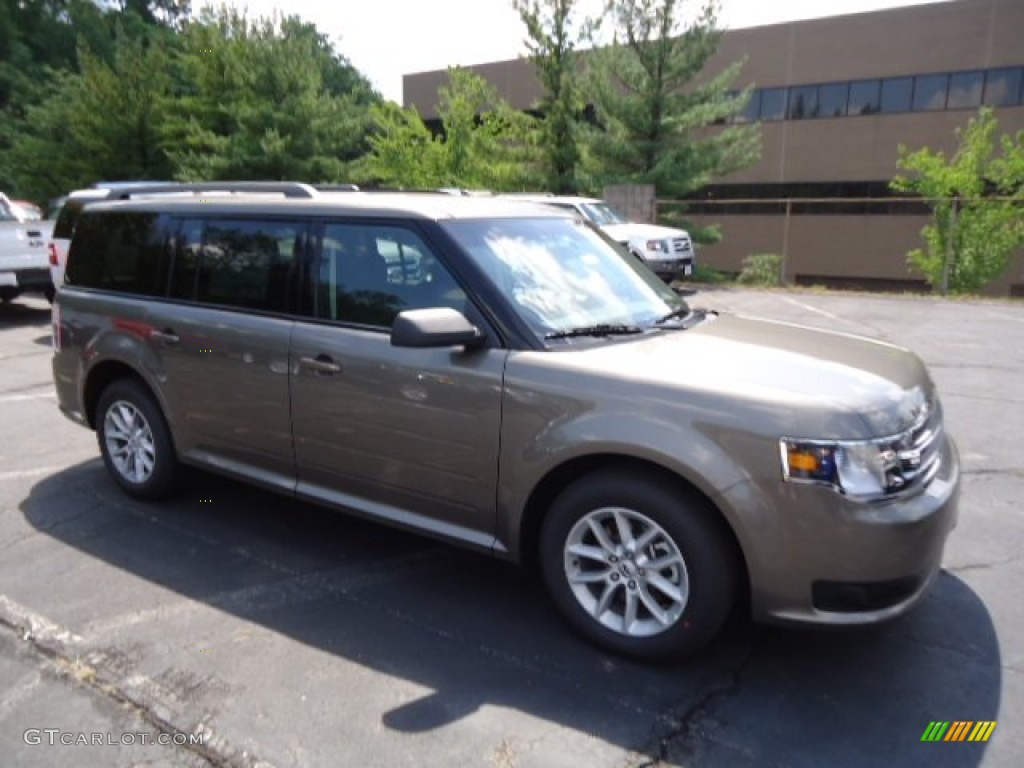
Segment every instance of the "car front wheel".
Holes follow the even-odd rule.
[[[178,465],[168,427],[160,409],[146,389],[136,381],[123,379],[110,383],[99,399],[95,423],[99,445],[105,465],[114,479],[125,492],[138,498],[149,499],[166,498],[173,490],[178,469]]]
[[[585,477],[570,485],[554,502],[542,530],[541,563],[546,583],[554,600],[571,624],[587,638],[615,652],[636,657],[654,659],[681,657],[699,650],[719,632],[736,599],[737,567],[734,548],[716,512],[700,499],[655,473],[610,472]]]

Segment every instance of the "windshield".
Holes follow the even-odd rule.
[[[491,278],[535,333],[544,339],[576,329],[608,327],[642,329],[654,327],[669,314],[685,312],[687,307],[680,297],[637,260],[621,251],[591,227],[575,219],[540,218],[532,219],[459,220],[444,223],[445,228]]]
[[[588,219],[600,226],[629,223],[627,218],[606,203],[601,202],[599,203],[582,203],[581,205]]]

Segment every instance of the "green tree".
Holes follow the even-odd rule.
[[[700,78],[705,65],[717,49],[723,32],[717,28],[716,3],[707,0],[691,23],[683,22],[684,0],[609,0],[604,18],[612,27],[613,43],[593,50],[588,56],[588,91],[597,109],[597,119],[604,129],[590,133],[593,157],[597,163],[596,176],[601,183],[652,183],[659,197],[679,199],[720,177],[750,164],[760,156],[760,134],[756,126],[722,125],[742,110],[750,96],[750,89],[739,92],[730,90],[743,62],[736,62],[712,77]],[[701,239],[714,239],[716,232],[694,233]]]
[[[413,108],[403,109],[393,104],[377,105],[372,111],[376,127],[370,139],[371,151],[360,165],[361,180],[408,188],[462,187],[517,191],[537,182],[536,120],[528,115],[513,110],[482,77],[465,70],[453,68],[449,70],[449,84],[439,90],[439,112],[442,134],[435,136]]]
[[[168,74],[168,52],[164,46],[148,44],[141,40],[123,40],[117,46],[113,63],[108,64],[83,49],[79,55],[81,73],[65,71],[56,75],[43,102],[28,108],[25,123],[32,128],[18,133],[8,154],[9,166],[20,194],[42,200],[97,180],[167,178],[172,171],[160,131],[174,86]]]
[[[913,250],[908,255],[909,264],[922,272],[933,288],[954,293],[974,293],[1005,272],[1011,257],[1024,243],[1024,131],[997,137],[998,123],[991,109],[983,107],[964,130],[956,129],[958,148],[950,158],[926,147],[913,152],[900,145],[898,166],[910,175],[899,175],[891,182],[894,190],[921,195],[932,208],[932,221],[921,230],[926,247]]]
[[[243,13],[223,8],[217,14],[207,10],[198,21],[186,25],[182,38],[182,52],[177,64],[182,93],[176,104],[175,120],[167,125],[165,133],[176,176],[182,179],[298,179],[314,182],[347,181],[348,164],[367,150],[366,138],[370,126],[369,107],[380,99],[365,79],[310,25],[293,18],[250,19]]]
[[[577,120],[582,104],[578,94],[578,48],[587,25],[574,23],[574,14],[578,0],[513,0],[513,5],[526,28],[526,45],[545,93],[537,106],[542,115],[543,155],[547,189],[558,194],[572,194],[578,190],[577,167],[580,161]]]

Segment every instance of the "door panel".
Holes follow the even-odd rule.
[[[258,473],[257,479],[280,488],[294,488],[294,459],[289,412],[288,350],[293,321],[281,318],[250,316],[241,313],[202,307],[154,303],[149,310],[150,324],[160,333],[177,337],[177,342],[151,335],[150,343],[157,348],[162,369],[157,373],[167,382],[164,388],[179,452],[183,458],[215,465],[222,470],[241,474]]]
[[[502,350],[429,350],[392,347],[387,334],[369,330],[298,323],[292,339],[292,413],[300,492],[329,500],[334,493],[355,498],[334,500],[347,505],[359,500],[396,508],[471,531],[449,531],[449,535],[493,534],[502,377],[506,353]],[[394,517],[394,512],[368,509],[371,513]],[[424,521],[409,519],[403,522],[419,527]],[[324,371],[322,365],[337,366],[338,372]]]

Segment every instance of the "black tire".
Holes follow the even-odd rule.
[[[737,599],[739,566],[735,546],[719,514],[702,499],[655,472],[617,470],[584,476],[567,487],[554,501],[542,526],[540,548],[541,569],[550,595],[569,623],[587,639],[617,653],[648,660],[676,659],[697,652],[719,633]],[[629,530],[656,532],[652,545],[642,553],[620,557],[615,565],[590,555],[580,558],[566,552],[571,537],[582,531],[594,541],[593,528],[582,522],[587,516],[594,523],[615,508],[633,515]],[[625,632],[628,600],[639,606],[635,616],[646,616],[644,624],[632,623],[633,632]],[[593,583],[570,585],[567,570],[582,568]],[[683,567],[643,569],[650,562],[677,561],[680,555]],[[670,598],[659,585],[667,583],[681,594],[685,584],[686,599]],[[616,596],[604,611],[601,606],[604,589]],[[664,608],[660,619],[646,606],[653,598],[656,608]],[[615,544],[615,528],[601,528],[613,537],[605,539]],[[580,600],[592,600],[596,604],[588,610]],[[607,550],[600,545],[589,550]]]
[[[95,417],[96,433],[104,463],[114,480],[128,494],[139,499],[156,500],[167,498],[174,492],[180,471],[169,429],[161,410],[146,387],[133,379],[118,379],[108,385],[99,398]],[[129,459],[119,459],[112,455],[111,443],[119,440],[113,433],[108,436],[108,415],[113,419],[120,418],[129,413],[133,415],[132,423],[142,435],[148,427],[149,439],[144,441],[147,448],[142,451],[148,455],[151,446],[152,463],[150,469],[132,478],[130,469],[121,469]],[[110,412],[115,408],[119,409],[115,415]]]

